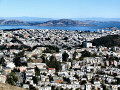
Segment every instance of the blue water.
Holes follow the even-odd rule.
[[[58,26],[60,27],[56,26],[0,26],[0,30],[7,29],[16,29],[20,28],[27,29],[51,29],[64,30],[72,30],[85,31],[96,31],[98,29],[107,28],[111,27],[115,27],[120,28],[120,22],[101,22],[97,23],[91,23],[95,25],[96,26]]]

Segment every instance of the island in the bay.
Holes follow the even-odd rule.
[[[23,25],[36,26],[93,26],[93,25],[83,21],[73,20],[69,19],[65,19],[53,20],[42,22],[28,22],[17,20],[9,20],[1,19],[0,21],[0,25]]]

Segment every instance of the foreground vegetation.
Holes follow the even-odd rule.
[[[120,46],[120,35],[109,35],[104,37],[103,37],[96,39],[95,39],[92,41],[93,45],[98,46],[102,45],[101,46],[111,47],[116,46]]]

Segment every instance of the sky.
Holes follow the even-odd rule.
[[[110,18],[120,18],[120,0],[0,0],[0,17],[17,17],[26,16],[33,17],[50,18],[91,18],[95,17]]]

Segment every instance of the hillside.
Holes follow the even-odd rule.
[[[44,22],[27,22],[16,20],[6,20],[2,19],[4,20],[0,20],[0,25],[23,25],[36,26],[94,26],[91,24],[87,23],[84,21],[85,22],[81,21],[77,21],[69,19],[64,19],[56,20],[52,20]]]
[[[69,19],[61,19],[59,20],[53,20],[45,22],[38,24],[36,25],[39,26],[94,26],[91,24],[80,21],[77,21]]]
[[[103,37],[96,39],[95,39],[92,41],[93,45],[98,46],[103,45],[101,46],[111,47],[116,46],[120,46],[120,35],[109,35],[104,37]]]
[[[16,20],[6,20],[2,19],[4,20],[0,20],[0,25],[30,25],[27,23],[22,21]]]
[[[12,86],[8,84],[6,84],[0,83],[0,90],[27,90],[19,87],[13,86]]]

